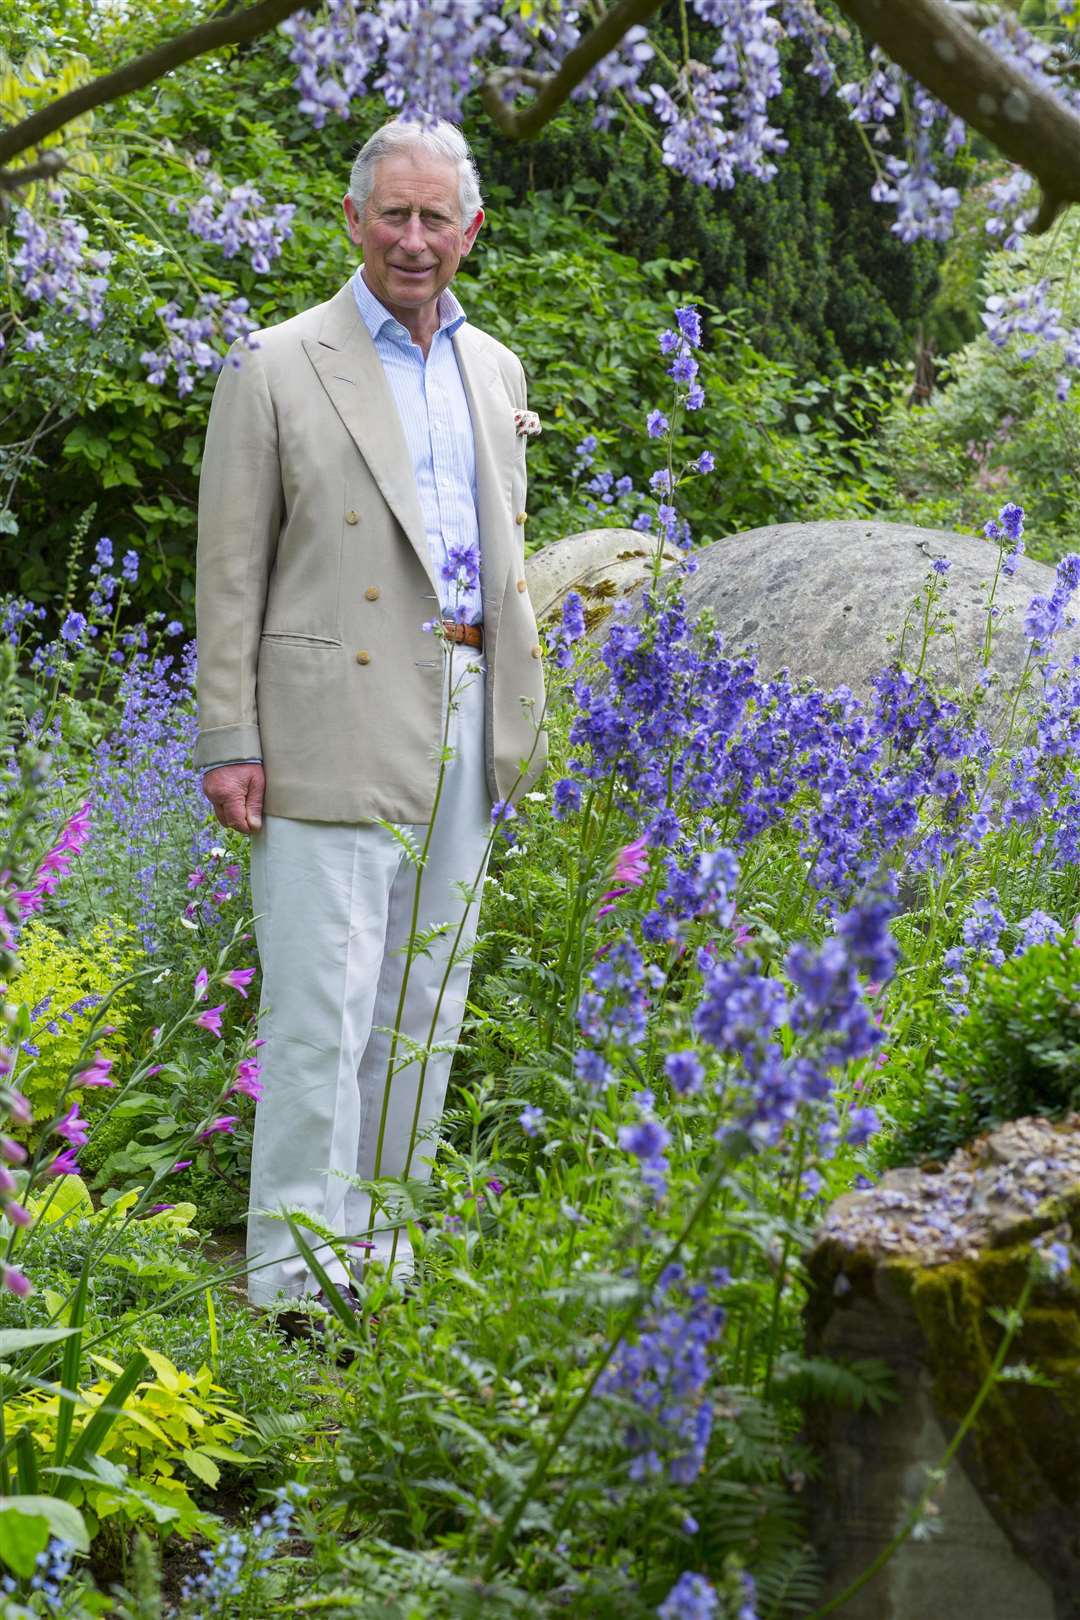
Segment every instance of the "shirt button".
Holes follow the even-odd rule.
[[[516,524],[521,525],[525,524],[528,516],[527,512],[522,511],[517,514],[515,520]]]
[[[527,581],[523,578],[519,578],[516,583],[516,588],[519,593],[524,593],[527,588]]]
[[[354,509],[350,509],[345,515],[345,520],[347,524],[354,525],[358,523],[359,519],[359,513]]]
[[[366,650],[358,650],[355,656],[356,662],[361,665],[366,665],[370,663],[371,659],[370,653]]]
[[[535,659],[541,658],[542,654],[542,649],[540,645],[536,643],[531,650],[531,656]]]
[[[380,595],[380,591],[379,587],[373,585],[366,588],[365,593],[366,600],[373,602],[377,600]]]

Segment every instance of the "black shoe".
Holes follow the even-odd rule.
[[[309,1308],[298,1308],[279,1312],[274,1318],[274,1323],[288,1338],[320,1341],[325,1337],[327,1322],[332,1319],[341,1326],[337,1313],[327,1303],[324,1293],[320,1290],[316,1295],[306,1297],[304,1302]],[[361,1309],[360,1302],[349,1286],[343,1283],[333,1283],[334,1290],[353,1316],[359,1316]]]

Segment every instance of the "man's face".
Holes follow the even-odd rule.
[[[476,237],[484,218],[482,209],[465,229],[461,224],[459,187],[456,166],[449,161],[430,156],[418,147],[385,157],[376,166],[373,186],[361,218],[350,196],[345,198],[344,207],[352,241],[362,248],[365,276],[369,288],[381,302],[407,324],[406,315],[433,311],[438,297],[449,284]]]

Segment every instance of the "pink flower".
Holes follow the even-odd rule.
[[[115,1087],[115,1081],[109,1077],[114,1060],[103,1057],[99,1050],[95,1054],[92,1064],[78,1074],[74,1082],[77,1087]]]
[[[194,997],[196,1001],[200,1001],[204,999],[207,993],[209,978],[208,972],[205,968],[201,968],[196,975],[194,983]]]
[[[6,1093],[6,1099],[12,1117],[20,1124],[27,1125],[32,1122],[32,1111],[29,1103],[25,1096],[19,1091],[12,1089]]]
[[[196,1026],[206,1030],[217,1037],[221,1037],[221,1016],[224,1010],[224,1004],[220,1004],[216,1007],[205,1009],[195,1020]]]
[[[246,999],[248,989],[255,974],[255,967],[230,970],[224,977],[224,982],[239,993]]]
[[[206,1140],[214,1134],[229,1134],[233,1131],[240,1116],[221,1116],[216,1119],[203,1131],[199,1133],[199,1140]]]
[[[149,1214],[152,1215],[174,1209],[176,1206],[170,1203],[159,1203],[150,1207]]]
[[[241,1060],[237,1067],[236,1078],[226,1094],[239,1093],[250,1097],[257,1102],[263,1097],[263,1087],[258,1077],[262,1068],[254,1058]]]
[[[632,887],[642,885],[648,870],[648,857],[645,837],[641,837],[622,848],[616,855],[613,866],[612,875],[616,882]]]
[[[62,1136],[75,1147],[85,1144],[88,1139],[88,1122],[79,1115],[79,1103],[75,1102],[60,1122],[54,1127],[55,1133]]]
[[[190,1160],[177,1161],[172,1167],[170,1173],[178,1173],[190,1167],[194,1161]]]
[[[54,892],[61,878],[68,874],[73,857],[81,852],[89,837],[90,804],[86,801],[64,826],[57,841],[41,860],[34,875],[35,879],[30,889],[17,893],[15,897],[21,916],[25,917],[40,909],[46,897]]]
[[[149,1067],[145,1072],[143,1078],[150,1078],[161,1072],[162,1068],[162,1064],[156,1064]]]
[[[645,837],[641,837],[620,849],[615,855],[610,876],[614,879],[614,886],[602,896],[602,902],[612,902],[633,888],[643,883],[648,870],[648,857]],[[614,909],[613,904],[602,904],[596,915],[602,917]]]
[[[45,1173],[51,1176],[63,1176],[69,1174],[76,1174],[80,1171],[74,1149],[68,1148],[58,1153],[50,1163],[46,1166]]]
[[[4,1288],[21,1298],[27,1297],[33,1291],[33,1285],[23,1272],[14,1267],[2,1265],[2,1280]]]
[[[27,1150],[24,1146],[10,1137],[0,1136],[0,1157],[6,1159],[8,1163],[19,1165],[24,1164],[28,1156]]]
[[[24,1228],[30,1225],[33,1219],[29,1211],[17,1201],[12,1200],[3,1205],[3,1213],[13,1225]]]

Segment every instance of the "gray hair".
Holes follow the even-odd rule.
[[[375,167],[381,159],[404,150],[414,149],[451,163],[457,168],[459,184],[459,201],[462,228],[468,225],[482,206],[479,178],[466,139],[458,127],[443,119],[427,126],[416,120],[395,118],[378,129],[364,144],[353,163],[348,188],[358,212],[363,215],[373,187]]]

